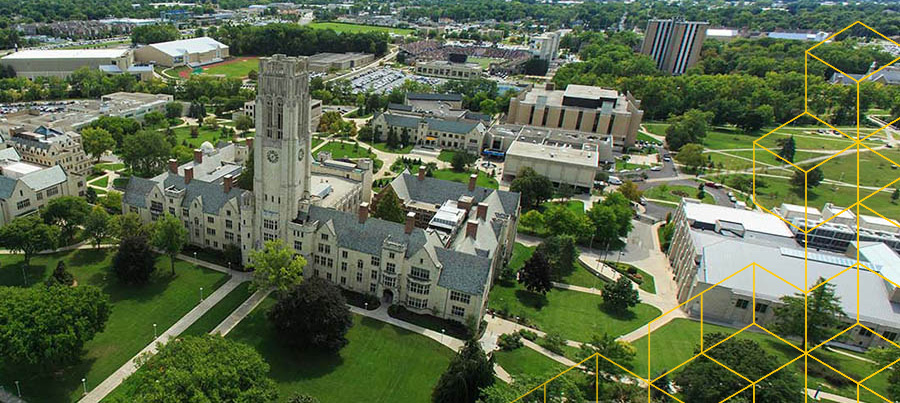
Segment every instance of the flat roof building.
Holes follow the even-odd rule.
[[[374,55],[365,53],[319,53],[309,57],[309,67],[311,71],[320,72],[324,72],[344,70],[348,70],[368,64],[374,61]]]
[[[133,55],[131,49],[75,49],[71,50],[24,50],[12,53],[0,59],[0,65],[12,67],[17,76],[32,79],[38,77],[58,77],[65,78],[80,68],[85,67],[92,69],[99,69],[103,66],[112,66],[122,71],[130,69],[134,63]]]
[[[614,90],[597,87],[571,84],[564,90],[554,90],[551,84],[544,88],[533,88],[521,92],[515,97],[511,99],[507,116],[507,123],[521,125],[526,125],[591,133],[595,133],[601,137],[612,136],[615,146],[626,148],[634,145],[643,114],[640,108],[640,102],[629,93],[621,94]]]
[[[143,64],[154,64],[167,67],[182,66],[197,67],[222,61],[229,57],[229,47],[209,37],[198,37],[146,45],[134,51],[134,59]]]

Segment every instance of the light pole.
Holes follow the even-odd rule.
[[[83,378],[80,380],[82,381],[83,389],[85,396],[87,393],[86,384],[86,380],[87,379]]]
[[[158,338],[157,331],[157,324],[155,323],[153,323],[154,339],[154,340]]]
[[[197,257],[197,253],[195,250],[193,253],[193,257],[196,261]]]
[[[200,302],[204,301],[203,300],[203,287],[200,287]]]
[[[441,341],[442,345],[444,343],[444,339],[445,329],[442,328],[441,331],[442,336],[441,337]]]
[[[228,261],[228,268],[230,272],[231,269],[231,261]]]
[[[368,303],[366,302],[364,303],[365,309],[367,312],[368,310]]]
[[[19,383],[20,383],[17,379],[15,382],[18,397],[22,396]]]

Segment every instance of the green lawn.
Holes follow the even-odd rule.
[[[400,35],[408,35],[414,32],[414,29],[386,27],[348,23],[332,22],[313,22],[308,24],[309,27],[316,29],[331,29],[339,33],[347,32],[349,33],[372,32],[377,32],[392,33]]]
[[[651,144],[662,145],[663,143],[655,138],[648,135],[644,133],[639,132],[637,135],[637,140],[647,142]]]
[[[448,180],[463,183],[468,183],[471,172],[456,172],[449,169],[441,169],[433,172],[433,176],[438,179]],[[481,171],[478,171],[478,177],[476,183],[477,186],[494,189],[499,189],[499,184],[496,179]]]
[[[182,335],[202,335],[210,332],[252,295],[250,288],[250,282],[244,282],[228,294],[182,333]]]
[[[490,63],[496,63],[501,62],[504,60],[494,58],[467,56],[467,62],[471,63],[475,63],[482,67],[482,69],[486,70],[490,68]]]
[[[251,70],[259,71],[259,59],[255,57],[248,58],[241,58],[238,60],[218,64],[204,69],[204,74],[215,75],[223,75],[229,78],[246,78]]]
[[[225,274],[199,268],[182,261],[176,263],[176,277],[170,277],[168,258],[157,258],[158,270],[149,283],[143,286],[129,286],[118,283],[108,270],[113,253],[109,250],[80,250],[69,252],[35,257],[26,271],[29,286],[42,286],[42,281],[51,274],[59,260],[63,260],[79,284],[87,284],[99,287],[111,297],[112,309],[105,330],[85,345],[85,351],[80,362],[63,368],[50,375],[40,375],[43,371],[24,373],[22,368],[1,368],[0,373],[0,384],[8,390],[14,390],[14,380],[20,380],[25,400],[37,402],[61,402],[78,400],[82,393],[81,378],[85,378],[88,388],[94,387],[151,342],[153,337],[152,323],[157,323],[159,332],[166,330],[199,302],[199,288],[203,287],[205,293],[210,293],[227,280]],[[0,255],[0,285],[22,286],[22,258],[18,255]]]
[[[92,181],[93,182],[88,182],[92,185],[97,186],[102,188],[106,188],[108,186],[109,180],[109,176],[104,176],[100,178]]]
[[[409,154],[414,147],[413,143],[402,148],[388,148],[386,142],[371,142],[371,146],[380,151],[391,153],[400,154]]]
[[[100,169],[107,170],[117,171],[122,170],[126,167],[124,163],[101,163],[94,166]]]
[[[643,191],[643,197],[650,199],[654,199],[678,203],[685,197],[696,199],[698,192],[698,188],[681,185],[673,185],[663,184],[649,188]],[[707,193],[702,200],[704,203],[711,204],[715,204],[715,201],[713,197]]]
[[[582,263],[578,261],[569,273],[555,280],[563,283],[590,288],[600,289],[606,283],[603,279],[595,275]],[[536,248],[527,246],[517,242],[514,246],[513,253],[507,266],[517,272],[524,264],[526,260],[530,258]]]
[[[674,368],[692,356],[694,349],[698,346],[701,335],[699,322],[679,318],[654,331],[650,335],[651,348],[650,375],[657,376],[663,372]],[[876,371],[871,364],[825,350],[812,354],[855,379],[861,379]],[[759,342],[764,349],[775,356],[779,367],[799,355],[798,351],[767,334],[752,332],[748,330],[736,337],[749,339]],[[647,376],[647,338],[646,336],[631,343],[637,350],[633,370],[638,375]],[[872,378],[865,384],[881,394],[887,387],[887,374],[883,373]],[[855,398],[856,388],[847,386],[837,389],[827,385],[821,390],[849,397]],[[704,324],[703,333],[721,332],[729,334],[733,333],[738,329],[708,324]],[[803,361],[801,359],[787,368],[797,371],[799,377],[803,377]],[[808,376],[808,386],[813,389],[825,380],[814,376]],[[863,401],[873,402],[882,400],[866,392]],[[867,400],[865,396],[871,396]]]
[[[369,146],[355,142],[347,142],[331,141],[315,151],[318,153],[323,151],[331,153],[333,159],[348,158],[352,159],[359,158],[376,158],[374,152],[368,152]]]
[[[430,339],[376,320],[354,316],[354,325],[346,336],[350,343],[336,354],[311,351],[297,352],[290,350],[278,341],[273,329],[266,318],[266,313],[274,303],[274,298],[265,301],[236,327],[227,337],[247,344],[259,351],[271,366],[270,375],[277,383],[280,401],[286,401],[292,394],[300,392],[312,395],[324,403],[355,402],[421,402],[430,401],[431,390],[448,365],[453,352]]]
[[[199,148],[202,143],[207,141],[215,146],[220,140],[227,141],[231,141],[233,137],[229,136],[222,138],[221,128],[217,129],[211,129],[206,126],[200,127],[196,138],[191,137],[190,127],[186,126],[183,126],[173,129],[176,135],[177,143],[181,144],[185,141],[191,148]]]
[[[538,376],[545,375],[549,378],[566,369],[565,366],[527,347],[521,347],[511,351],[495,351],[493,355],[497,364],[498,364],[511,375],[518,378],[530,376]]]
[[[564,202],[556,201],[552,201],[544,202],[541,206],[541,211],[546,211],[550,207],[556,205],[564,205],[566,208],[579,215],[585,215],[584,202],[577,200],[568,200]]]
[[[602,309],[603,299],[597,295],[574,291],[553,289],[544,296],[527,291],[521,285],[497,282],[491,291],[488,307],[496,311],[506,312],[512,316],[525,317],[546,332],[557,332],[569,340],[588,341],[595,335],[606,333],[616,336],[622,335],[639,328],[661,313],[657,308],[641,303],[626,314],[618,317],[607,313]]]
[[[455,151],[447,150],[441,150],[437,158],[441,161],[451,163],[452,159],[456,152]]]
[[[322,138],[317,136],[313,136],[312,138],[311,147],[314,149],[318,146],[324,142],[324,141]]]
[[[783,203],[788,203],[800,205],[804,205],[804,199],[802,195],[798,195],[791,187],[788,178],[763,177],[757,179],[756,202],[771,210]],[[812,207],[821,208],[825,203],[830,202],[842,207],[847,207],[856,203],[856,189],[852,187],[823,184],[807,191],[808,205]],[[879,193],[865,200],[864,204],[889,218],[900,216],[900,204],[891,203],[891,191]],[[874,192],[863,188],[860,192],[860,199]],[[861,214],[873,215],[863,208]],[[765,186],[760,188],[760,179]]]

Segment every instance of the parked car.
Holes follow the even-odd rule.
[[[623,183],[619,178],[614,176],[611,176],[608,178],[608,182],[613,185],[620,185]]]
[[[662,168],[660,166],[656,165],[650,168],[651,171],[661,171]]]

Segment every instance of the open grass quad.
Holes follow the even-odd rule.
[[[425,337],[376,320],[354,315],[353,326],[347,334],[349,344],[336,353],[291,350],[283,345],[265,315],[274,304],[274,299],[269,298],[244,319],[227,337],[254,347],[270,365],[270,377],[276,381],[280,401],[285,401],[295,393],[311,394],[324,403],[363,402],[421,402],[430,401],[430,394],[439,377],[447,367],[454,352],[435,341]]]
[[[309,27],[316,29],[330,29],[340,33],[349,32],[347,33],[375,32],[392,33],[405,36],[414,32],[414,29],[404,28],[383,27],[379,26],[357,24],[336,22],[313,22],[308,24]]]
[[[210,75],[222,75],[228,78],[247,78],[250,71],[259,71],[259,57],[243,57],[229,60],[207,66],[203,68],[203,73]]]
[[[183,261],[176,261],[176,276],[170,276],[168,257],[157,257],[157,270],[148,284],[138,286],[119,283],[110,271],[111,261],[114,251],[109,249],[82,250],[35,256],[25,271],[28,287],[40,287],[56,267],[58,261],[65,261],[68,271],[72,273],[79,285],[90,285],[99,287],[110,297],[111,313],[104,330],[84,346],[84,352],[80,360],[74,364],[49,371],[40,369],[3,367],[0,363],[0,383],[7,391],[15,389],[14,381],[20,381],[23,398],[30,402],[75,402],[82,394],[81,378],[85,378],[88,389],[96,386],[153,340],[153,323],[157,324],[158,332],[163,332],[199,303],[199,291],[202,286],[205,294],[211,293],[227,280],[224,274],[195,266]],[[24,281],[22,273],[24,262],[21,255],[0,255],[0,286],[22,286]]]
[[[466,171],[462,172],[457,172],[450,169],[440,169],[433,172],[433,177],[444,180],[448,180],[463,183],[468,183],[470,175],[475,172]],[[476,185],[487,188],[495,189],[499,189],[499,184],[496,179],[481,171],[478,171],[478,175]]]

